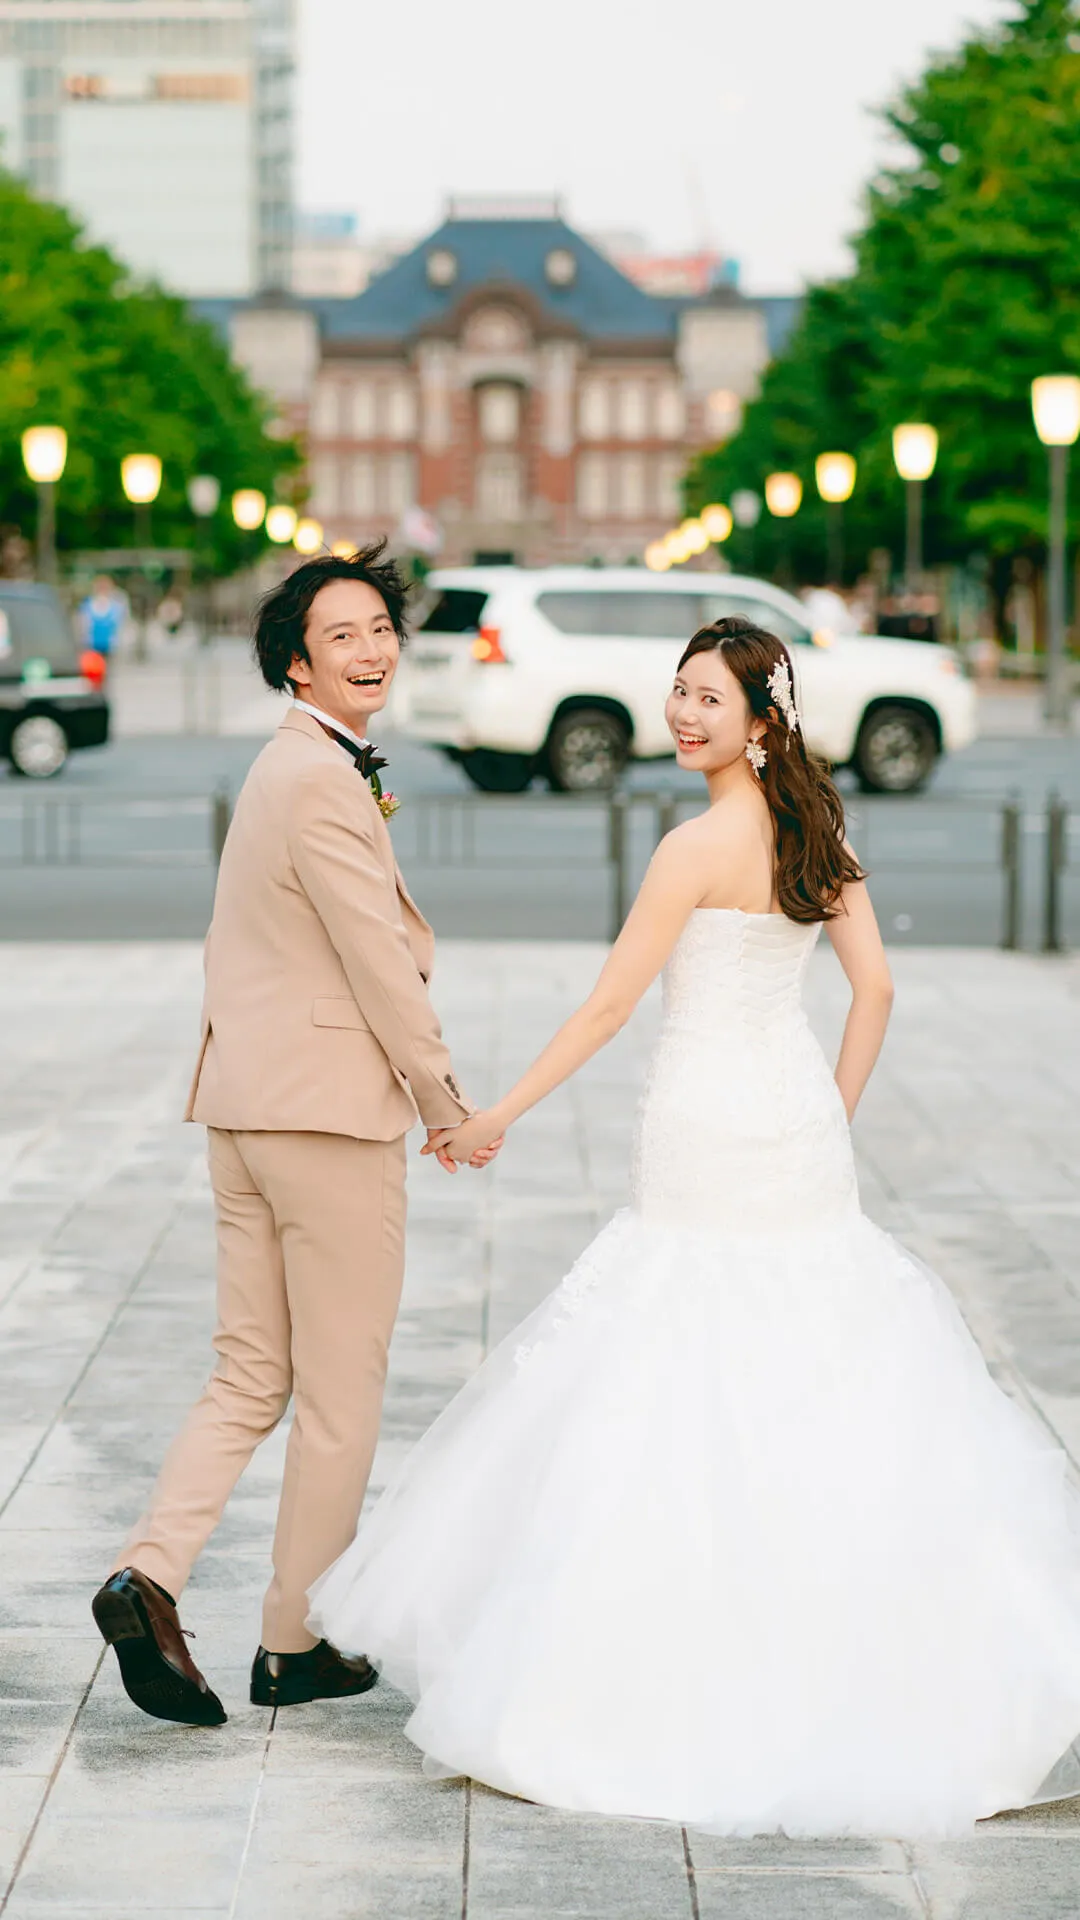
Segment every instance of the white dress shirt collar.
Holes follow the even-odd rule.
[[[370,744],[366,737],[359,736],[346,725],[309,703],[294,696],[292,702],[293,707],[312,716],[319,722],[359,749],[366,747]]]

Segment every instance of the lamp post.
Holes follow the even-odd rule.
[[[125,495],[135,509],[136,542],[146,548],[151,544],[151,530],[150,509],[160,490],[162,475],[162,463],[156,455],[139,453],[126,456],[121,463],[121,480]]]
[[[195,603],[199,644],[204,647],[208,644],[210,628],[210,576],[208,531],[207,524],[216,512],[220,502],[221,486],[215,475],[197,473],[188,480],[186,488],[188,503],[197,523],[196,533],[194,583],[193,599]]]
[[[916,591],[922,572],[922,536],[923,528],[922,485],[933,473],[938,453],[938,434],[934,427],[925,423],[904,423],[894,428],[892,438],[894,460],[899,476],[905,481],[907,503],[906,524],[905,585],[909,593]]]
[[[62,427],[42,425],[26,429],[22,436],[22,457],[28,477],[36,483],[38,493],[37,546],[37,571],[41,581],[52,583],[56,577],[55,508],[55,488],[64,471],[67,454],[67,434]]]
[[[815,478],[819,495],[826,504],[827,520],[827,566],[831,582],[839,586],[843,584],[844,560],[843,519],[843,505],[852,495],[856,478],[856,461],[849,453],[835,451],[820,454],[815,461]]]
[[[1067,526],[1067,485],[1069,449],[1080,433],[1080,378],[1070,375],[1050,375],[1033,380],[1031,396],[1036,432],[1049,453],[1048,617],[1045,698],[1045,718],[1054,725],[1069,721],[1070,691],[1067,680],[1065,652],[1066,609],[1065,561]]]
[[[135,655],[140,662],[145,661],[147,652],[147,623],[149,607],[148,577],[145,570],[145,556],[151,545],[151,507],[160,490],[163,464],[155,454],[136,453],[126,456],[121,462],[121,478],[123,490],[134,510],[136,548],[142,548],[144,556],[143,568],[139,571],[139,617],[137,622]]]

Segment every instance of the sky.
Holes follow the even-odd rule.
[[[361,0],[300,0],[299,199],[303,208],[355,211],[364,237],[421,236],[437,224],[450,194],[559,194],[571,224],[587,231],[637,232],[658,253],[714,246],[740,263],[742,287],[751,293],[790,292],[847,264],[846,239],[858,222],[861,189],[889,149],[872,111],[922,67],[930,50],[955,46],[970,23],[982,27],[1012,16],[1011,0],[678,0],[620,0],[406,0],[374,9]]]

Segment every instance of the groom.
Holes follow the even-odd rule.
[[[190,1657],[177,1613],[178,1597],[242,1470],[293,1400],[294,1410],[251,1699],[262,1706],[363,1693],[377,1678],[367,1660],[347,1660],[306,1630],[307,1589],[354,1537],[377,1438],[389,1345],[402,1283],[405,1217],[405,1135],[419,1111],[431,1137],[473,1111],[460,1092],[426,988],[433,957],[432,933],[404,888],[383,817],[376,761],[365,737],[369,716],[384,706],[399,658],[406,585],[382,544],[348,558],[320,557],[298,567],[260,606],[254,648],[266,683],[293,691],[293,706],[245,780],[223,853],[207,947],[202,1040],[186,1117],[207,1125],[218,1242],[218,1364],[167,1456],[151,1500],[92,1607],[103,1637],[116,1649],[125,1688],[137,1706],[162,1719],[205,1725],[224,1722],[225,1710]]]

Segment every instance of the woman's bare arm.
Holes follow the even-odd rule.
[[[892,980],[878,925],[865,883],[859,881],[844,888],[840,916],[826,923],[830,939],[852,989],[852,1000],[834,1075],[850,1121],[877,1060],[886,1031],[893,999]]]
[[[618,1032],[664,964],[702,892],[702,863],[696,837],[684,828],[667,835],[655,853],[633,907],[588,999],[572,1014],[509,1093],[494,1106],[429,1144],[421,1151],[431,1153],[443,1145],[454,1160],[466,1160],[475,1148],[484,1146],[582,1066]]]

